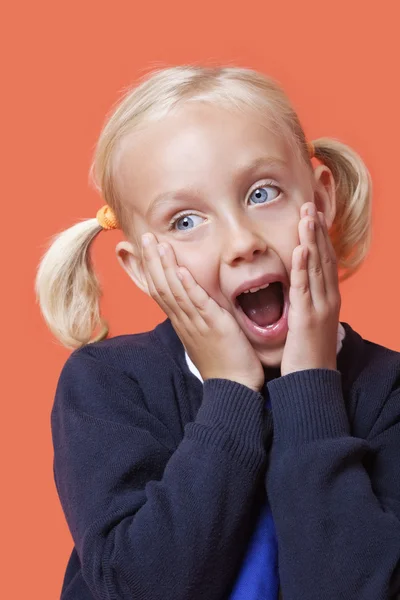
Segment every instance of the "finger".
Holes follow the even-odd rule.
[[[330,237],[327,225],[326,220],[322,212],[318,212],[318,216],[321,224],[320,230],[323,236],[323,242],[321,242],[320,248],[321,262],[323,266],[326,290],[328,297],[336,295],[339,287],[337,261],[336,253],[335,251]]]
[[[317,309],[322,309],[326,303],[326,293],[324,277],[324,273],[322,268],[318,243],[320,242],[321,235],[320,228],[318,225],[317,220],[312,217],[306,217],[299,222],[299,236],[302,245],[307,245],[309,251],[308,262],[308,279],[311,296],[313,304]]]
[[[204,334],[217,327],[224,328],[224,319],[227,315],[220,305],[213,299],[208,294],[195,280],[189,271],[184,267],[178,267],[175,255],[172,247],[167,243],[158,244],[158,247],[161,251],[160,259],[163,267],[167,283],[171,292],[171,308],[179,321],[185,320],[185,328],[191,332],[194,328],[198,331]],[[178,278],[178,273],[182,275],[182,279]]]
[[[172,307],[176,314],[180,314],[179,311],[183,312],[191,323],[196,322],[196,327],[201,328],[204,324],[204,314],[206,313],[209,296],[194,280],[187,269],[185,278],[181,279],[178,276],[180,269],[177,264],[176,257],[171,246],[167,243],[163,243],[158,246],[160,254],[160,259],[164,272],[167,283],[171,292],[171,300],[177,305]],[[192,281],[188,288],[188,279]]]
[[[314,202],[307,202],[303,204],[300,209],[300,220],[308,216],[306,215],[312,216],[312,212],[310,211],[314,208],[315,210],[315,206]]]
[[[318,245],[320,252],[320,259],[324,277],[326,296],[329,300],[335,301],[339,293],[339,283],[337,261],[337,257],[329,232],[324,214],[322,212],[318,212],[318,219],[321,226],[318,228],[317,235],[323,234],[323,236],[319,238]],[[316,207],[314,202],[306,202],[301,206],[300,213],[302,219],[308,215],[313,216],[312,212],[314,208],[314,214]]]
[[[207,326],[214,329],[216,326],[223,325],[221,319],[226,316],[226,311],[212,298],[208,294],[196,281],[188,269],[184,267],[179,267],[179,273],[182,278],[181,280],[184,287],[197,311],[202,317]]]
[[[324,234],[325,240],[327,244],[329,253],[333,262],[337,262],[336,253],[332,244],[324,213],[318,211],[317,213],[320,223],[322,227],[322,231]],[[316,206],[314,202],[306,202],[301,206],[300,211],[300,219],[305,218],[308,214],[311,218],[315,216]]]
[[[308,280],[308,268],[307,264],[308,260],[308,247],[300,245],[294,249],[292,257],[292,267],[290,277],[290,286],[289,295],[290,307],[300,314],[304,314],[311,309],[312,301]]]
[[[150,295],[170,318],[176,318],[176,314],[172,306],[171,295],[162,264],[161,265],[160,257],[157,251],[157,240],[153,234],[147,233],[142,239],[143,267]],[[146,238],[148,241],[146,245]]]

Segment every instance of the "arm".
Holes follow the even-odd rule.
[[[267,488],[277,532],[279,552],[279,566],[283,597],[287,600],[305,599],[310,600],[388,600],[396,597],[400,590],[400,392],[396,390],[387,400],[368,440],[352,437],[342,393],[340,371],[325,369],[314,369],[295,372],[268,383],[274,422],[274,436],[267,475]],[[368,462],[370,473],[365,469]]]
[[[205,382],[203,400],[195,420],[185,426],[183,438],[176,449],[165,425],[147,411],[142,392],[137,383],[125,375],[91,358],[79,355],[68,359],[61,375],[52,414],[55,477],[62,507],[81,562],[84,578],[95,599],[131,600],[135,599],[168,600],[221,600],[235,575],[243,552],[243,537],[248,535],[249,515],[261,473],[265,471],[265,433],[270,437],[272,424],[270,416],[265,420],[263,398],[260,394],[236,382],[220,379],[211,379]]]

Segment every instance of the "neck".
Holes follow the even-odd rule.
[[[265,383],[266,383],[276,378],[281,377],[281,370],[280,366],[274,367],[268,367],[264,366]]]

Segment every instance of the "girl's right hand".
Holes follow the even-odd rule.
[[[259,392],[264,384],[264,371],[261,363],[249,341],[232,315],[211,298],[204,289],[199,286],[185,267],[178,267],[172,247],[168,243],[158,244],[154,234],[146,233],[142,240],[148,239],[148,245],[143,244],[144,270],[150,295],[167,315],[191,359],[199,371],[204,381],[211,378],[221,378],[235,381]],[[159,254],[158,248],[164,249],[164,254]],[[182,281],[178,277],[179,272],[182,276]]]

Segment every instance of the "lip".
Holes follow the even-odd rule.
[[[261,276],[255,279],[245,281],[232,293],[231,299],[234,303],[236,307],[240,307],[237,298],[238,296],[245,291],[255,287],[260,287],[268,283],[272,283],[278,281],[282,282],[284,291],[285,291],[288,286],[288,281],[286,276],[280,273],[270,273]]]

